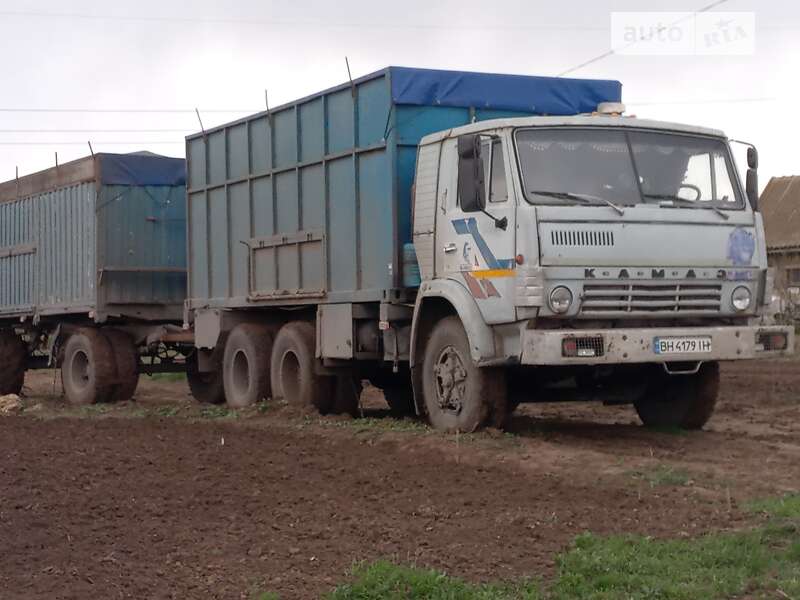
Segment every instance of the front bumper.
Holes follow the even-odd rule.
[[[530,365],[612,364],[635,363],[660,363],[680,361],[713,361],[751,359],[783,356],[792,354],[794,350],[794,331],[791,327],[775,326],[729,326],[725,327],[658,328],[575,330],[525,330],[523,336],[522,363]],[[654,347],[654,338],[677,338],[682,337],[711,337],[711,352],[683,352],[679,354],[658,354]],[[579,345],[593,348],[594,355],[564,356],[564,340],[582,340]],[[758,342],[769,333],[784,333],[786,337],[786,348],[782,350],[772,350]]]

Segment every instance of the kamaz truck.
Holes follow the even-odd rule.
[[[423,415],[436,429],[466,431],[502,423],[519,402],[573,398],[632,404],[645,425],[701,428],[710,418],[719,394],[720,362],[780,356],[793,351],[793,330],[770,324],[763,315],[771,294],[763,225],[757,204],[757,151],[749,147],[744,184],[725,133],[710,128],[625,117],[619,82],[425,70],[391,67],[332,89],[187,138],[189,287],[184,326],[196,334],[189,379],[197,398],[240,406],[269,398],[324,412],[355,410],[362,380],[381,388],[395,412]]]

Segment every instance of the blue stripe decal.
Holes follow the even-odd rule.
[[[487,264],[488,269],[508,269],[513,268],[514,263],[514,259],[497,259],[482,236],[478,228],[477,223],[475,218],[470,218],[466,219],[458,219],[451,221],[458,235],[472,235],[473,238],[483,258]]]

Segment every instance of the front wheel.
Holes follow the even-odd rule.
[[[472,359],[467,335],[459,319],[452,316],[439,321],[435,326],[425,346],[422,379],[424,403],[429,422],[436,429],[447,431],[472,432],[489,424],[499,415],[504,421],[507,390],[505,371],[495,368],[479,368]]]
[[[669,375],[662,373],[653,379],[645,392],[634,403],[638,415],[644,425],[654,427],[677,427],[690,430],[701,430],[712,416],[718,397],[720,377],[718,362],[703,363],[697,373],[690,375]]]

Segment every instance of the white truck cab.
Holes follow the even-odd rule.
[[[467,402],[471,377],[477,387],[511,386],[511,402],[531,400],[539,382],[572,376],[587,393],[618,397],[621,388],[646,424],[701,428],[713,412],[719,378],[718,362],[787,354],[793,350],[793,330],[768,324],[764,311],[771,297],[763,223],[757,208],[756,149],[749,149],[747,185],[742,185],[726,136],[721,131],[672,123],[597,114],[584,116],[512,118],[476,123],[426,136],[419,145],[414,206],[413,237],[421,274],[411,352],[412,372],[428,413],[438,405],[453,415],[453,395]],[[434,358],[434,375],[424,364],[431,350],[421,351],[433,333],[417,333],[425,305],[440,297],[454,306],[469,342],[470,360],[479,371],[474,377],[458,352]]]

